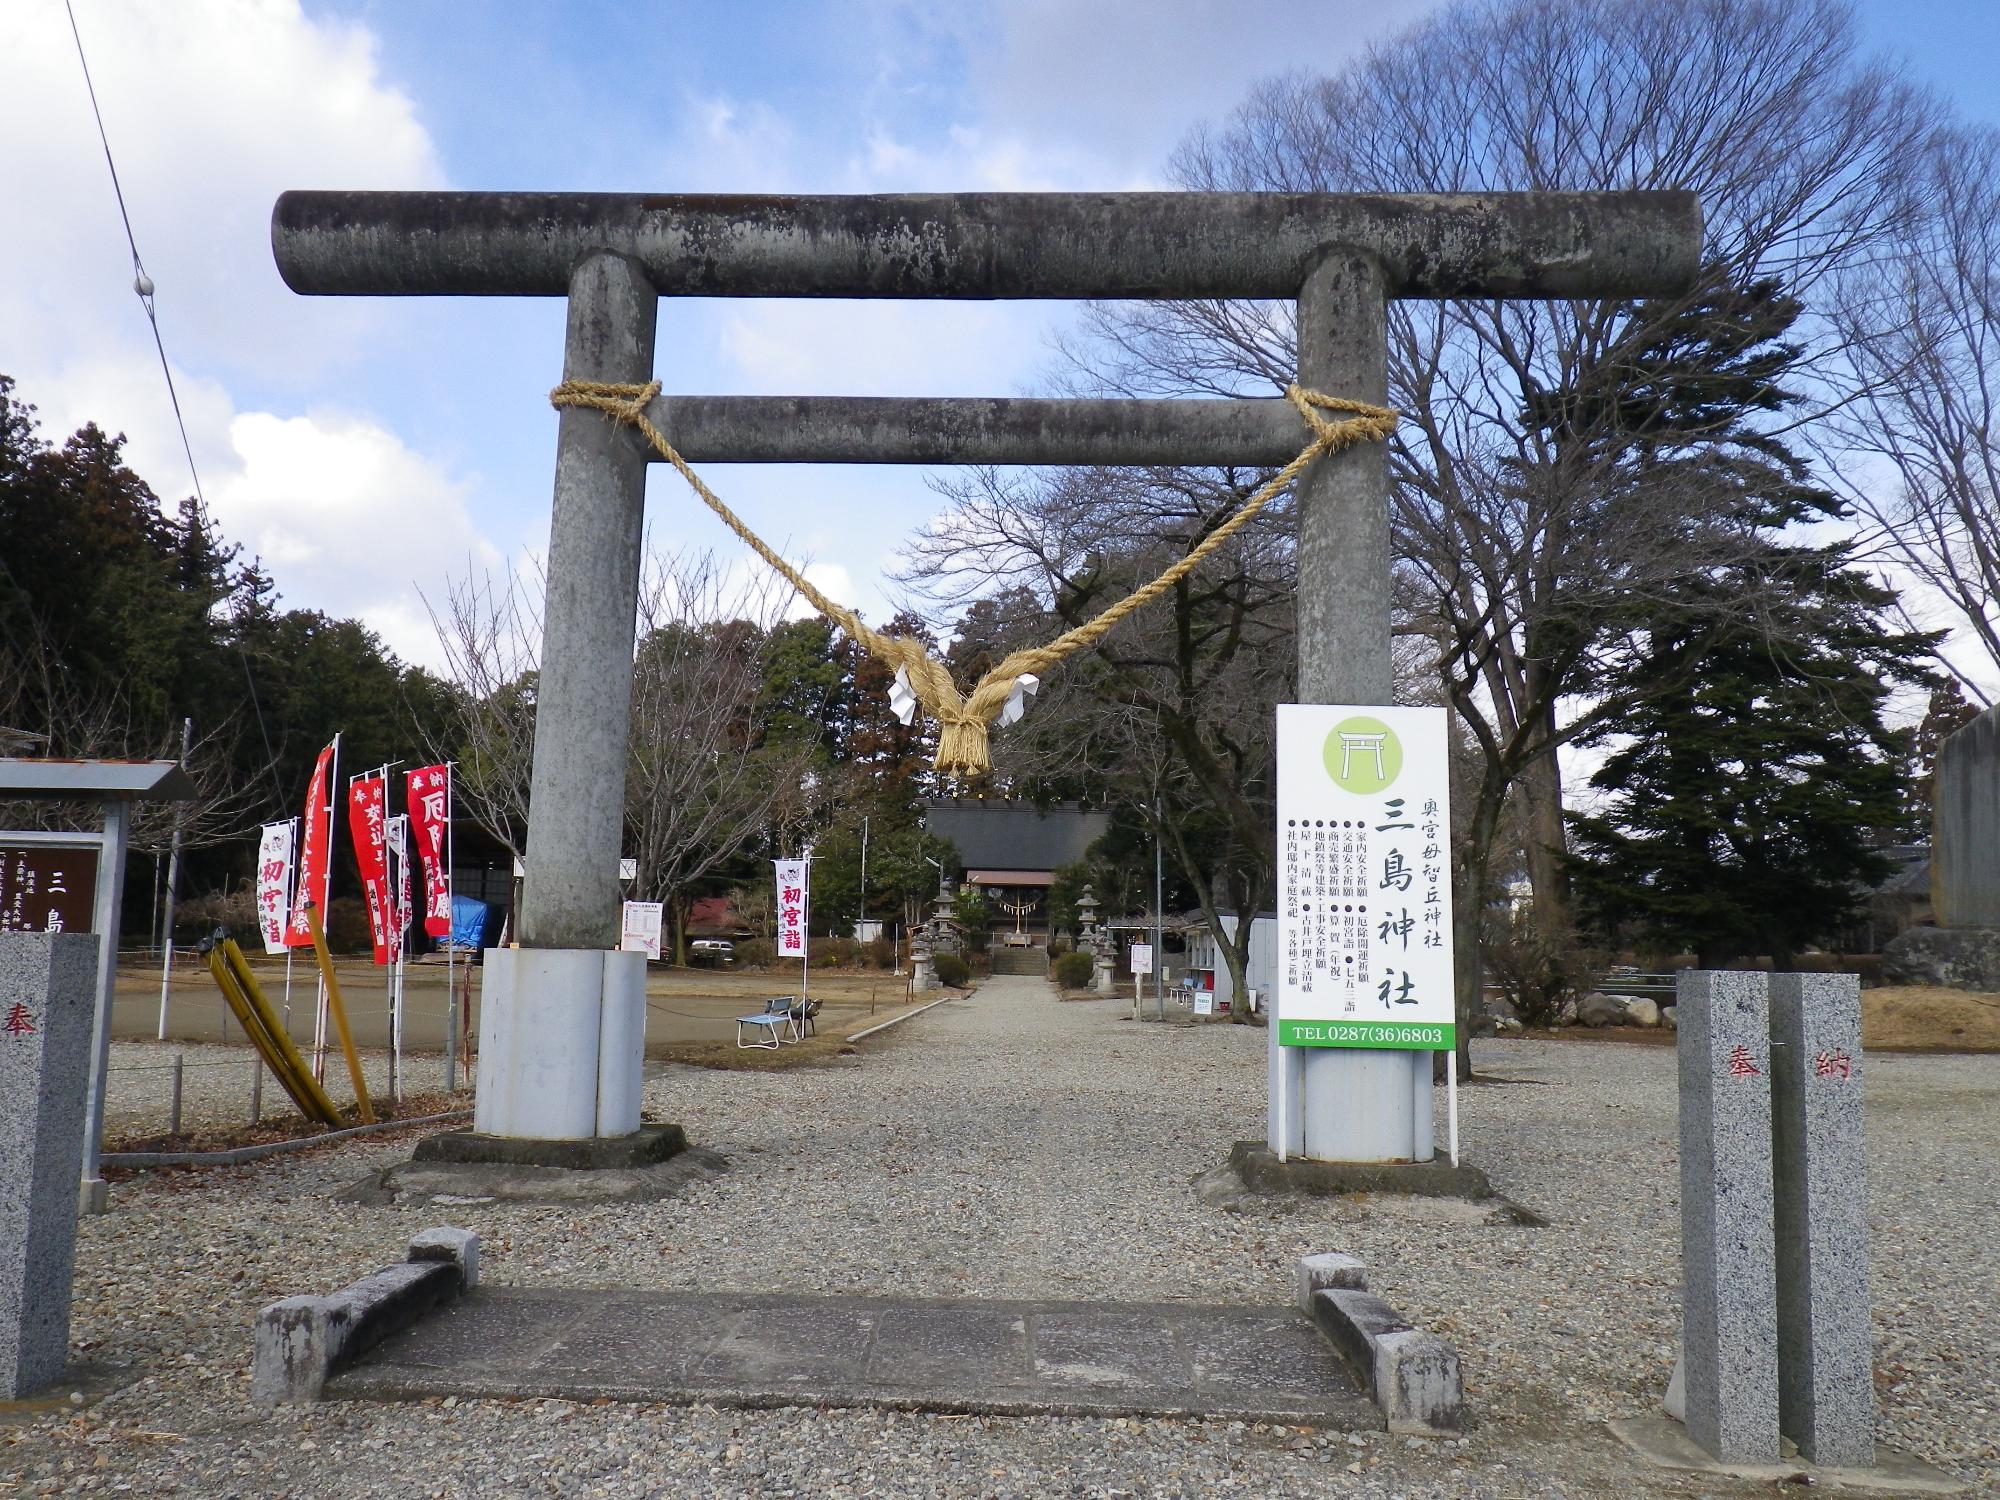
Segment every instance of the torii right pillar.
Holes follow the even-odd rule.
[[[1367,443],[1318,459],[1298,485],[1297,696],[1301,703],[1384,704],[1393,703],[1391,494],[1386,444]],[[1276,1024],[1267,1029],[1269,1089],[1268,1145],[1282,1155],[1329,1161],[1424,1162],[1434,1159],[1432,1054],[1423,1051],[1281,1047]],[[1379,256],[1364,248],[1329,244],[1310,262],[1296,302],[1298,379],[1302,387],[1387,406],[1388,301],[1400,291]],[[1686,204],[1661,214],[1657,268],[1644,285],[1626,284],[1609,267],[1596,279],[1579,265],[1567,267],[1574,288],[1579,271],[1600,297],[1663,289],[1676,278],[1666,267],[1677,263],[1690,282],[1699,244],[1699,213]],[[1462,267],[1434,266],[1432,296],[1457,275],[1479,282],[1495,272],[1472,258]],[[1614,259],[1627,265],[1641,259],[1628,243]],[[1458,964],[1476,963],[1478,955],[1459,953]]]
[[[1392,561],[1386,444],[1367,442],[1315,461],[1298,485],[1297,696],[1302,703],[1390,704],[1393,700],[1390,599]],[[1267,1028],[1271,1081],[1271,1148],[1291,1157],[1365,1162],[1428,1161],[1434,1156],[1431,1054],[1415,1051],[1281,1047],[1275,1023]],[[1383,406],[1387,403],[1387,306],[1390,289],[1382,264],[1365,250],[1329,246],[1309,267],[1296,304],[1298,380],[1303,387]],[[1279,1099],[1298,1102],[1285,1123],[1275,1119]],[[1279,1089],[1278,1069],[1289,1070]]]

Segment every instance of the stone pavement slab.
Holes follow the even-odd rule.
[[[444,1395],[630,1399],[759,1407],[818,1404],[994,1414],[1182,1415],[1293,1422],[1343,1430],[1381,1429],[1383,1419],[1309,1320],[1294,1309],[1210,1305],[936,1300],[857,1296],[480,1288],[371,1351],[327,1385],[327,1398],[391,1400]]]

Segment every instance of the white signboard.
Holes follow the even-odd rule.
[[[774,860],[778,923],[777,934],[777,956],[803,958],[806,954],[808,911],[808,866],[805,860]]]
[[[1278,705],[1278,968],[1275,1017],[1282,1045],[1445,1050],[1455,1041],[1446,710],[1439,708]]]
[[[1201,1016],[1212,1015],[1214,1008],[1214,995],[1210,992],[1202,991],[1195,994],[1193,1002],[1193,1014]]]
[[[636,858],[624,857],[619,860],[619,881],[624,882],[636,881],[638,873],[638,863]]]
[[[256,898],[260,929],[266,954],[285,954],[284,931],[292,899],[294,829],[290,821],[262,825],[256,881]]]
[[[1153,952],[1151,944],[1135,943],[1129,948],[1130,962],[1130,972],[1136,975],[1153,973]]]
[[[649,960],[660,960],[663,925],[663,902],[624,902],[623,907],[623,920],[620,950],[643,952]]]

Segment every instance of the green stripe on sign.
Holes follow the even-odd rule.
[[[1410,1023],[1367,1021],[1294,1021],[1280,1021],[1278,1042],[1285,1046],[1303,1046],[1421,1050],[1451,1050],[1455,1045],[1455,1025],[1450,1023]]]

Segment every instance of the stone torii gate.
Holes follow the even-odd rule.
[[[1296,299],[1300,385],[1336,396],[1386,403],[1386,307],[1390,298],[1586,298],[1678,294],[1694,282],[1702,234],[1692,193],[1425,195],[1169,193],[800,196],[288,191],[273,211],[273,247],[283,279],[300,294],[567,296],[564,379],[640,384],[653,378],[657,298],[667,296],[1001,299]],[[617,873],[648,444],[593,410],[561,412],[520,950],[488,956],[476,1127],[481,1133],[550,1142],[636,1133],[644,1014],[643,956],[619,953]],[[647,413],[690,462],[1281,465],[1312,436],[1288,401],[658,397]],[[1298,483],[1297,694],[1302,702],[1389,703],[1391,696],[1389,488],[1384,450],[1372,444],[1317,459]],[[1421,1052],[1278,1048],[1271,1028],[1271,1080],[1285,1067],[1289,1120],[1271,1119],[1271,1145],[1322,1160],[1421,1161],[1432,1157],[1430,1058]]]

